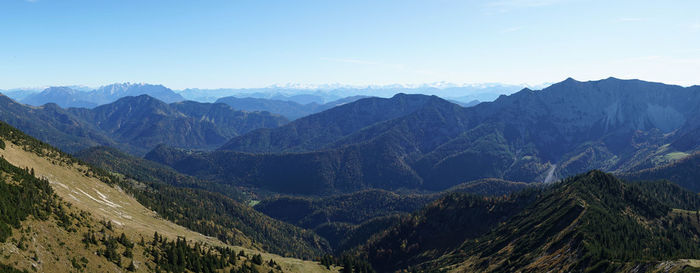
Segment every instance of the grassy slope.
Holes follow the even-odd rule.
[[[308,258],[318,257],[329,251],[328,243],[312,232],[271,218],[230,197],[242,200],[242,194],[235,187],[226,187],[180,174],[165,166],[125,154],[113,149],[105,148],[92,148],[77,155],[87,162],[124,175],[130,183],[126,184],[139,202],[159,213],[162,217],[191,229],[219,239],[227,243],[236,245],[253,246],[265,251],[291,257]],[[134,180],[141,182],[141,187],[134,187]],[[227,193],[228,197],[219,193]]]
[[[225,246],[219,240],[194,232],[161,218],[157,214],[141,205],[132,197],[119,188],[110,186],[99,180],[91,169],[78,163],[46,145],[25,145],[29,143],[38,144],[35,140],[21,139],[20,132],[11,130],[10,134],[4,136],[4,149],[0,149],[0,155],[12,164],[21,168],[35,169],[36,176],[48,179],[57,195],[68,203],[75,212],[84,211],[90,212],[92,226],[100,220],[112,221],[117,230],[121,230],[131,238],[150,238],[155,231],[172,240],[182,235],[192,241],[214,246]],[[12,236],[31,236],[31,247],[26,251],[13,250],[12,243],[3,244],[3,255],[0,260],[4,262],[17,263],[17,267],[29,269],[33,264],[34,253],[43,255],[43,259],[58,259],[55,263],[46,261],[42,263],[57,271],[70,271],[70,266],[64,262],[71,255],[81,253],[76,246],[80,244],[80,232],[67,233],[58,229],[54,223],[43,221],[34,221],[30,219],[22,223],[22,227],[26,232],[14,232]],[[325,272],[323,268],[315,262],[298,260],[238,247],[233,248],[237,250],[244,249],[248,253],[260,253],[265,260],[273,259],[279,263],[286,272]],[[96,261],[88,263],[97,266],[88,272],[113,271],[109,269],[109,264]],[[58,244],[66,243],[58,247],[51,242]]]

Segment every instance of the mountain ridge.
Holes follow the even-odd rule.
[[[105,104],[92,109],[82,108],[72,108],[64,109],[55,104],[51,103],[36,107],[23,105],[12,100],[5,96],[0,96],[0,119],[27,131],[31,135],[71,152],[95,146],[112,146],[136,154],[143,154],[159,144],[166,143],[176,146],[205,149],[213,149],[227,141],[231,137],[261,127],[275,127],[288,122],[285,118],[267,113],[237,111],[226,105],[190,102],[181,102],[169,104],[147,95],[141,95],[135,97],[127,96],[109,104]]]
[[[355,101],[362,98],[366,98],[366,96],[353,96],[323,103],[318,103],[314,101],[303,104],[286,98],[265,98],[243,97],[228,96],[217,99],[215,103],[224,103],[236,109],[247,111],[265,111],[281,115],[290,120],[294,120],[303,117],[316,113],[347,103]]]
[[[52,242],[33,242],[37,249],[43,249],[40,258],[33,261],[63,257],[49,252],[57,240],[70,242],[69,246],[78,248],[67,253],[85,253],[82,249],[90,250],[92,245],[105,245],[108,250],[97,250],[88,256],[92,263],[94,253],[116,264],[117,268],[126,268],[129,264],[122,264],[120,253],[110,253],[109,236],[117,238],[118,234],[111,234],[111,230],[127,233],[119,241],[127,248],[133,248],[138,237],[149,238],[155,233],[159,245],[166,246],[164,239],[185,243],[184,238],[188,238],[187,244],[195,248],[211,249],[209,253],[197,251],[198,255],[224,255],[223,250],[227,248],[263,256],[267,260],[273,258],[288,270],[302,272],[323,270],[317,263],[287,258],[259,251],[269,248],[280,254],[310,258],[323,252],[314,253],[298,241],[284,241],[288,238],[307,239],[310,234],[280,222],[267,224],[268,228],[247,228],[231,227],[226,230],[234,235],[234,242],[242,246],[232,247],[213,237],[206,236],[164,219],[169,215],[155,206],[152,211],[140,203],[145,200],[160,200],[179,191],[173,188],[149,185],[149,181],[124,180],[103,170],[88,165],[46,144],[34,139],[4,123],[0,122],[0,168],[5,169],[5,164],[12,164],[25,175],[43,181],[45,189],[52,189],[67,204],[48,207],[54,211],[59,212],[68,209],[64,216],[56,217],[59,227],[65,224],[66,233]],[[152,266],[161,267],[171,263],[178,265],[172,258],[158,259],[161,253],[151,254],[157,250],[147,249],[143,255],[135,253],[123,254],[125,258],[137,258],[136,267],[141,267],[140,272],[157,270]],[[242,213],[241,217],[247,214],[256,221],[247,221],[245,225],[259,225],[273,220],[227,198],[222,198]],[[191,206],[181,206],[174,203],[159,203],[181,213],[186,210],[183,218],[177,220],[183,224],[188,220],[195,220]],[[26,229],[22,223],[21,238],[30,235],[31,228],[44,228],[46,219],[40,217]],[[0,248],[17,245],[18,235],[12,243],[0,242]],[[71,263],[64,263],[55,269],[70,270]],[[283,240],[259,245],[265,241],[261,236],[269,236],[267,240]],[[290,229],[298,235],[280,235]],[[202,232],[207,232],[208,225],[200,223]],[[0,259],[5,260],[17,253],[16,249],[13,255],[3,255]],[[196,271],[196,265],[190,264],[187,269]],[[23,250],[22,243],[25,239],[19,239],[19,249]],[[37,239],[39,235],[34,232],[29,238]],[[294,249],[293,244],[301,244],[301,248]],[[104,234],[104,240],[93,239]],[[186,189],[183,193],[198,193]],[[3,180],[14,177],[2,175]],[[218,269],[223,269],[225,265],[220,263]],[[80,269],[73,261],[72,267]],[[96,218],[103,218],[98,225]],[[194,197],[200,202],[207,200]],[[208,211],[206,215],[212,215],[213,211]],[[227,259],[233,266],[237,264]],[[141,242],[140,247],[148,246]],[[4,230],[0,220],[0,229]],[[323,241],[318,242],[323,248]]]
[[[19,100],[23,103],[35,106],[40,106],[49,103],[54,103],[64,108],[74,107],[85,108],[92,108],[101,105],[110,103],[127,96],[135,96],[147,94],[167,103],[171,103],[185,100],[184,98],[170,89],[161,85],[122,83],[116,83],[89,90],[77,90],[67,86],[49,87],[40,92],[31,94]]]
[[[686,143],[694,143],[691,136],[700,131],[699,113],[693,106],[700,104],[700,88],[688,88],[641,81],[610,78],[599,81],[581,82],[569,79],[538,91],[528,89],[468,108],[464,108],[436,97],[410,95],[422,102],[405,112],[379,119],[363,119],[362,113],[352,111],[353,107],[366,110],[374,116],[380,116],[387,110],[358,106],[371,101],[389,101],[400,106],[401,95],[388,99],[364,99],[296,120],[280,128],[259,130],[234,138],[207,159],[207,153],[198,153],[180,158],[181,163],[169,163],[186,167],[187,160],[207,162],[217,171],[208,173],[206,167],[196,172],[211,179],[255,183],[263,178],[255,176],[236,177],[233,169],[220,165],[218,161],[236,160],[240,164],[269,164],[284,169],[293,165],[310,175],[325,174],[319,177],[331,192],[335,186],[353,183],[352,188],[380,187],[386,189],[402,188],[395,181],[404,181],[403,187],[439,190],[467,181],[490,177],[517,181],[540,182],[551,176],[550,180],[594,169],[616,172],[624,172],[647,167],[672,154],[693,153],[696,145],[684,150],[673,144],[684,138]],[[300,181],[306,180],[301,174],[289,176],[289,180]],[[337,163],[322,164],[316,160],[320,156]],[[256,157],[249,157],[235,152],[258,153]],[[349,120],[357,124],[337,127]],[[153,153],[148,158],[157,161],[161,160]]]
[[[611,175],[596,171],[591,171],[542,188],[516,193],[510,196],[488,199],[464,195],[449,195],[433,203],[414,215],[413,219],[402,223],[376,236],[358,251],[366,255],[379,272],[391,272],[401,269],[416,270],[441,269],[450,272],[574,271],[572,272],[630,270],[635,267],[642,272],[652,272],[659,261],[672,260],[667,270],[680,271],[687,265],[681,259],[697,259],[695,236],[699,231],[697,221],[672,208],[696,210],[700,207],[700,197],[675,185],[661,182],[642,184],[632,184],[621,181]],[[447,236],[449,240],[438,240],[439,236]],[[480,220],[470,222],[472,217]],[[674,232],[676,227],[682,231]]]

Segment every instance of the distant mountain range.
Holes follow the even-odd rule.
[[[455,102],[468,104],[474,101],[491,101],[503,94],[510,94],[527,86],[492,83],[488,84],[474,84],[462,85],[446,83],[415,85],[400,85],[366,86],[362,87],[341,85],[299,86],[274,86],[262,88],[239,88],[201,89],[193,88],[181,90],[172,90],[161,85],[122,83],[116,83],[96,88],[92,88],[78,85],[29,88],[20,88],[4,90],[0,90],[3,94],[17,101],[27,104],[38,106],[48,103],[55,103],[62,107],[93,107],[115,101],[122,97],[146,94],[168,103],[189,100],[201,102],[214,102],[224,97],[247,98],[292,102],[302,105],[312,104],[321,105],[349,97],[390,97],[397,93],[437,95]]]
[[[179,102],[187,100],[202,102],[219,102],[228,104],[237,110],[250,111],[266,111],[283,116],[292,120],[329,109],[333,107],[367,97],[390,97],[397,93],[420,94],[431,94],[438,95],[462,106],[469,107],[477,104],[482,101],[490,101],[502,94],[509,94],[516,91],[519,86],[514,85],[492,84],[459,85],[449,84],[410,86],[396,85],[367,87],[335,86],[305,86],[279,86],[251,89],[196,89],[172,90],[161,85],[122,83],[117,83],[93,89],[85,86],[59,86],[44,88],[35,88],[0,90],[0,92],[16,101],[33,106],[41,106],[48,103],[54,103],[63,108],[92,108],[112,102],[127,96],[147,95],[168,103]]]
[[[365,96],[353,96],[336,100],[326,103],[319,104],[318,102],[314,101],[304,104],[295,101],[289,100],[268,99],[247,97],[243,98],[230,96],[217,99],[216,103],[223,103],[228,105],[235,109],[246,111],[267,111],[272,113],[279,114],[291,120],[292,120],[329,109],[343,104],[352,102],[367,97]]]
[[[352,96],[381,97],[390,97],[397,93],[433,95],[463,103],[469,103],[473,101],[491,101],[504,94],[508,95],[528,86],[522,85],[513,85],[493,83],[479,84],[468,84],[464,85],[445,83],[434,83],[436,84],[408,85],[356,86],[337,85],[283,86],[274,86],[262,88],[220,89],[185,89],[178,92],[187,99],[204,102],[212,102],[224,97],[249,98],[291,101],[304,105],[310,103],[323,104],[347,97]],[[541,88],[548,85],[542,84],[530,88]]]
[[[128,96],[91,108],[63,108],[54,103],[31,107],[0,94],[0,249],[10,249],[0,257],[0,272],[51,271],[300,272],[697,272],[700,258],[700,86],[685,87],[611,78],[581,83],[571,78],[541,90],[524,89],[517,93],[467,107],[433,95],[397,94],[389,98],[365,97],[336,102],[327,109],[291,121],[271,112],[241,111],[227,104],[184,101],[167,103],[147,95]],[[56,95],[77,93],[73,88],[53,88]],[[75,158],[28,134],[72,152]],[[304,105],[327,105],[312,100]]]
[[[69,87],[50,87],[40,92],[27,95],[22,98],[16,98],[23,103],[36,106],[40,106],[49,103],[54,103],[64,108],[73,107],[93,108],[99,105],[110,103],[127,96],[136,96],[146,94],[165,102],[169,103],[182,101],[186,100],[182,96],[161,85],[139,84],[124,83],[122,84],[114,84],[87,91]]]
[[[66,151],[73,152],[95,146],[112,146],[136,154],[143,154],[159,144],[167,143],[172,146],[199,149],[213,149],[223,144],[230,138],[258,128],[275,127],[287,123],[287,119],[270,113],[237,111],[224,104],[216,103],[180,102],[168,104],[147,95],[124,97],[114,102],[93,108],[62,108],[52,103],[37,107],[27,106],[16,102],[0,94],[0,119],[42,140],[57,146]]]
[[[442,190],[466,181],[491,177],[517,181],[550,181],[592,169],[620,172],[629,172],[667,163],[697,150],[698,142],[696,136],[700,130],[700,86],[686,88],[643,81],[610,78],[601,81],[581,82],[569,79],[539,91],[525,89],[515,94],[468,108],[464,108],[434,96],[400,94],[389,99],[366,98],[299,119],[279,128],[257,130],[232,139],[218,151],[190,153],[160,146],[146,157],[168,165],[182,172],[227,183],[238,183],[280,192],[301,193],[343,192],[365,188]]]
[[[569,79],[538,91],[524,89],[515,94],[466,108],[434,96],[400,94],[390,98],[351,98],[324,105],[306,104],[329,109],[297,119],[287,125],[287,119],[264,112],[243,112],[222,103],[181,102],[168,104],[147,96],[129,97],[93,109],[83,108],[64,109],[52,103],[38,107],[27,107],[2,96],[0,118],[44,140],[70,152],[94,146],[113,146],[140,156],[149,152],[147,158],[170,166],[185,173],[216,181],[265,189],[274,192],[316,194],[340,193],[368,188],[426,190],[443,190],[464,182],[485,178],[498,178],[512,181],[547,182],[592,169],[599,169],[619,173],[629,173],[673,162],[699,150],[700,122],[700,87],[682,87],[641,81],[610,78],[601,81],[581,82]],[[230,97],[222,100],[241,107],[256,107],[279,111],[281,102],[248,100]],[[130,90],[128,84],[97,89],[95,94],[116,94]],[[214,152],[195,152],[178,150],[170,147],[186,149],[219,149]],[[64,88],[52,88],[50,92],[72,92]]]

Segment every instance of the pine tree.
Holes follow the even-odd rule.
[[[157,232],[157,230],[154,234],[154,238],[153,239],[152,244],[155,246],[159,240],[159,236]]]
[[[253,255],[252,260],[253,263],[257,265],[262,265],[262,258],[260,254],[255,254],[257,255]]]
[[[352,267],[352,265],[348,259],[347,259],[344,261],[342,273],[351,273],[353,272]]]

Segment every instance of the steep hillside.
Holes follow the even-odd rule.
[[[469,193],[481,196],[500,196],[514,193],[534,185],[529,183],[508,181],[500,179],[489,178],[487,179],[481,179],[460,184],[452,187],[445,191],[450,192],[458,192]]]
[[[358,224],[376,217],[400,213],[410,213],[419,209],[429,202],[437,198],[437,195],[427,195],[412,194],[402,195],[380,190],[368,190],[349,194],[319,198],[289,197],[281,197],[264,200],[255,206],[255,209],[273,217],[299,226],[312,229],[327,223],[334,222],[353,224]]]
[[[107,175],[102,171],[85,165],[65,154],[29,137],[5,124],[0,122],[0,153],[5,171],[20,172],[21,176],[13,175],[11,180],[23,185],[25,180],[39,186],[39,196],[28,189],[19,191],[31,195],[32,200],[12,193],[16,190],[11,187],[2,189],[1,194],[24,200],[2,207],[16,209],[8,211],[13,215],[10,219],[16,238],[1,247],[11,250],[11,255],[0,256],[0,261],[8,261],[21,268],[55,266],[59,273],[87,267],[89,272],[95,272],[101,267],[109,271],[117,271],[121,268],[129,268],[132,258],[138,271],[152,271],[158,268],[181,272],[185,268],[191,271],[203,270],[202,266],[213,265],[215,269],[228,271],[231,267],[249,266],[268,273],[267,261],[273,259],[283,270],[296,272],[321,271],[321,267],[315,263],[285,258],[251,249],[262,249],[267,243],[263,243],[252,232],[250,237],[232,226],[228,229],[235,241],[250,248],[230,247],[215,238],[202,235],[163,219],[158,214],[171,218],[156,208],[157,213],[141,205],[140,200],[160,200],[157,204],[177,211],[181,216],[176,220],[186,222],[196,220],[196,216],[192,216],[191,206],[181,206],[173,201],[186,203],[209,202],[204,198],[198,198],[197,192],[168,189],[143,188],[144,184],[133,181],[129,182]],[[275,231],[285,228],[285,224],[266,223],[274,228],[255,227],[260,233],[278,236],[277,240],[298,239],[291,234],[280,234]],[[238,217],[249,215],[249,224],[255,218],[260,224],[266,218],[247,207]],[[175,250],[191,257],[187,263],[178,263],[177,258],[165,255]],[[230,258],[241,250],[250,254],[234,265]],[[277,241],[268,244],[290,250],[296,250],[303,255],[304,251]],[[148,243],[156,231],[159,235],[157,243]],[[256,264],[257,254],[262,254],[265,263]],[[178,237],[187,238],[191,243],[185,245]],[[206,259],[229,262],[204,263]],[[147,243],[134,245],[144,237]],[[119,232],[125,233],[127,239],[119,238]],[[207,255],[201,248],[214,250]],[[221,213],[208,210],[209,215]],[[9,234],[6,228],[1,228],[4,234]],[[134,190],[140,186],[142,194]],[[194,264],[196,257],[203,259]],[[150,199],[144,199],[140,195],[147,195]],[[184,199],[182,195],[190,195],[189,199]],[[218,207],[227,208],[216,201]],[[51,213],[59,215],[51,219]],[[34,205],[37,209],[27,210]],[[237,204],[232,201],[229,206]],[[46,213],[39,211],[48,209]]]
[[[365,190],[347,194],[336,195],[319,198],[288,196],[283,196],[266,199],[255,205],[255,209],[273,218],[287,222],[303,228],[313,229],[316,233],[328,240],[335,253],[339,253],[364,243],[373,235],[399,223],[410,214],[420,209],[430,202],[446,194],[442,192],[422,194],[397,193],[381,190]],[[485,179],[466,183],[452,188],[446,192],[456,192],[476,194],[482,196],[503,196],[521,190],[529,184],[493,179]]]
[[[700,192],[700,153],[696,153],[692,155],[672,163],[654,168],[646,169],[637,172],[621,174],[620,176],[629,180],[656,180],[665,179],[677,184],[689,190],[696,192]]]
[[[282,117],[266,113],[237,111],[223,104],[203,104],[191,102],[168,104],[146,95],[135,97],[125,97],[113,103],[100,106],[93,109],[81,108],[62,109],[55,104],[47,104],[36,108],[20,104],[0,94],[0,119],[25,131],[29,134],[69,152],[74,152],[94,146],[105,146],[116,147],[131,153],[142,155],[159,144],[164,143],[174,146],[199,149],[216,148],[232,137],[258,128],[275,127],[284,124],[288,121]]]
[[[519,212],[523,210],[535,197],[536,191],[520,193],[508,198],[486,198],[474,195],[454,193],[441,198],[392,227],[377,234],[360,248],[363,255],[369,258],[374,268],[380,272],[392,272],[399,269],[411,267],[430,261],[450,252],[462,245],[465,240],[478,238]],[[432,268],[439,266],[428,266]]]
[[[467,193],[482,196],[503,196],[519,191],[531,185],[530,184],[494,179],[483,179],[458,185],[444,192],[432,193],[397,193],[378,189],[358,191],[353,193],[319,197],[279,196],[263,200],[255,205],[255,209],[277,219],[305,228],[316,229],[323,225],[331,223],[340,223],[352,225],[357,225],[377,217],[383,217],[398,214],[405,214],[415,212],[434,200],[447,193]]]
[[[466,181],[489,178],[531,182],[552,182],[560,178],[594,169],[622,173],[663,165],[694,153],[699,146],[696,136],[700,129],[700,112],[696,109],[700,102],[700,87],[684,87],[634,80],[609,79],[581,83],[570,78],[539,91],[526,89],[509,96],[502,96],[495,101],[464,108],[439,98],[419,95],[398,95],[390,99],[369,98],[357,101],[297,120],[279,128],[258,130],[232,139],[217,152],[186,154],[160,148],[148,158],[169,165],[180,171],[214,180],[253,184],[273,191],[297,193],[342,191],[348,189],[378,188],[394,190],[399,188],[443,190]],[[268,176],[271,169],[283,170],[284,175]],[[228,162],[235,162],[237,166],[248,166],[249,171],[244,172],[238,167],[231,166]],[[290,190],[279,184],[301,185]],[[259,153],[254,156],[235,152]],[[162,159],[158,155],[171,156]]]
[[[0,259],[0,272],[20,272],[19,269],[43,272],[149,272],[163,270],[174,272],[220,272],[250,268],[255,272],[265,272],[276,269],[276,265],[281,265],[293,270],[302,269],[285,264],[286,259],[265,255],[269,259],[279,258],[279,262],[255,262],[264,258],[254,251],[251,256],[237,257],[238,249],[227,247],[197,243],[189,244],[182,237],[174,241],[155,232],[150,236],[142,232],[136,232],[116,222],[99,220],[90,213],[76,208],[56,195],[46,179],[35,177],[33,169],[29,170],[18,168],[0,158],[0,176],[4,181],[0,182],[0,203],[4,207],[0,220],[0,249],[4,253]],[[276,270],[283,271],[281,266]]]
[[[124,175],[125,181],[121,185],[129,189],[138,201],[157,212],[165,218],[188,228],[216,238],[227,243],[237,245],[248,245],[286,256],[309,258],[317,257],[330,250],[327,242],[313,233],[270,218],[240,202],[247,201],[247,196],[234,188],[208,182],[174,172],[166,167],[107,148],[93,148],[78,155],[88,162],[94,162],[106,169]]]
[[[218,129],[222,131],[221,135],[241,135],[259,128],[275,128],[288,123],[287,119],[275,114],[262,113],[259,111],[251,111],[236,109],[220,103],[201,103],[190,101],[169,104],[171,107],[184,114],[195,119],[206,120],[212,122]]]
[[[125,178],[143,182],[150,182],[178,187],[197,189],[201,189],[212,192],[221,193],[235,200],[243,202],[249,200],[246,196],[234,186],[213,182],[182,174],[167,166],[155,162],[132,156],[111,147],[100,146],[86,149],[76,153],[74,156],[87,163],[105,170],[123,175]]]
[[[506,197],[484,199],[461,195],[452,195],[439,200],[424,209],[410,220],[386,231],[363,247],[361,252],[368,257],[379,272],[388,272],[403,268],[431,269],[440,268],[453,272],[535,272],[549,271],[588,272],[628,271],[636,267],[638,272],[652,271],[663,265],[667,271],[678,271],[688,264],[687,259],[700,259],[700,220],[695,217],[700,206],[700,196],[665,182],[638,184],[625,183],[610,175],[597,171],[592,171],[542,189],[534,189]]]
[[[427,102],[431,97],[418,95],[412,96],[400,94],[391,99],[375,98],[362,99],[353,103],[345,104],[320,113],[297,120],[279,128],[260,130],[232,139],[220,149],[247,152],[263,152],[267,153],[311,151],[321,149],[341,138],[373,124],[402,116],[412,112]]]
[[[353,96],[326,103],[309,102],[305,104],[290,100],[267,98],[239,97],[230,96],[228,97],[223,97],[216,100],[217,103],[223,103],[228,105],[237,110],[250,111],[265,111],[281,115],[290,120],[294,120],[303,117],[329,109],[343,104],[352,102],[367,97],[365,96]]]
[[[294,139],[314,139],[307,145],[320,146],[327,141],[326,148],[319,151],[299,153],[274,153],[252,154],[221,150],[213,152],[184,152],[161,146],[146,155],[147,159],[163,163],[185,173],[224,183],[237,183],[285,193],[320,194],[375,188],[392,190],[404,188],[415,189],[443,190],[457,184],[486,177],[503,177],[510,168],[514,168],[519,174],[526,173],[530,179],[545,171],[546,165],[529,162],[515,164],[511,161],[514,156],[500,138],[488,133],[495,130],[478,128],[473,134],[475,143],[462,151],[457,164],[454,156],[427,158],[439,153],[427,154],[422,161],[416,161],[424,150],[440,150],[439,144],[459,136],[461,129],[467,127],[470,121],[459,116],[463,108],[435,97],[397,95],[393,103],[402,104],[403,100],[425,103],[401,118],[381,122],[345,136],[341,133],[327,135],[325,130],[303,130],[293,127],[318,116],[327,117],[329,111],[339,111],[344,107],[362,107],[347,105],[301,119],[271,131],[278,132],[289,130],[294,131]],[[271,135],[263,137],[257,134],[267,130],[258,130],[244,136],[252,141],[265,141],[266,137],[280,139]],[[424,129],[443,125],[449,129],[432,130]],[[430,168],[427,162],[437,162],[439,166]],[[290,149],[296,149],[307,144],[303,144]],[[236,137],[229,144],[241,139]],[[331,120],[344,120],[337,117]],[[463,149],[458,146],[452,149]]]
[[[167,104],[147,95],[143,95],[135,97],[125,97],[115,102],[97,107],[93,109],[76,108],[68,109],[73,114],[104,132],[117,142],[128,144],[129,151],[137,154],[141,154],[162,143],[167,143],[171,146],[193,148],[214,148],[224,143],[230,138],[257,128],[276,127],[286,122],[284,118],[263,113],[253,113],[237,111],[223,104],[205,104],[193,102],[186,102]]]
[[[48,104],[38,107],[29,107],[16,102],[4,95],[0,95],[0,120],[12,125],[41,140],[61,148],[66,151],[71,152],[93,146],[108,145],[109,147],[117,144],[105,134],[92,126],[84,122],[67,111],[54,104]]]
[[[162,145],[147,154],[144,158],[170,166],[183,173],[219,183],[265,189],[273,192],[310,195],[342,193],[371,188],[389,189],[418,188],[422,181],[410,168],[390,151],[379,150],[383,147],[362,147],[354,146],[343,149],[308,153],[272,154],[255,154],[226,151],[204,152],[193,152],[181,149],[170,148]]]

